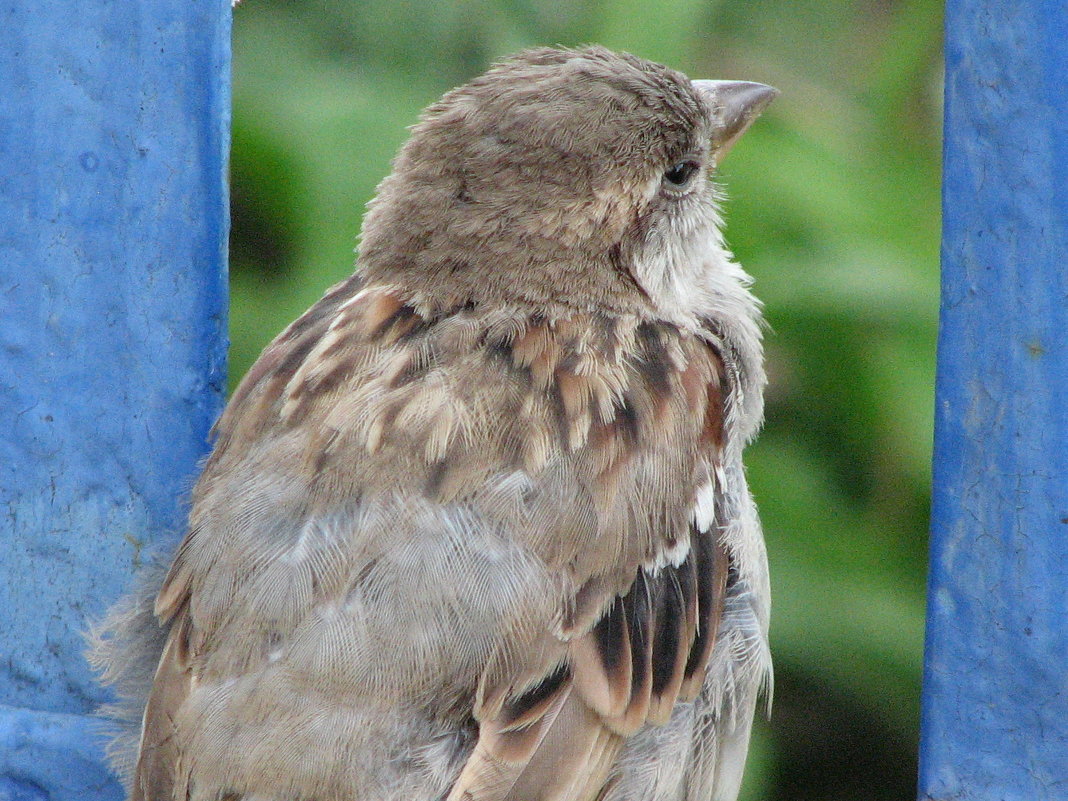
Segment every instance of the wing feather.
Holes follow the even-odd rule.
[[[606,719],[616,718],[623,714],[630,700],[633,673],[631,633],[622,598],[616,598],[588,633],[576,639],[571,646],[571,657],[576,666],[575,675],[576,688],[580,695],[593,710]]]
[[[192,680],[188,657],[189,617],[184,614],[179,614],[168,638],[159,663],[145,710],[134,782],[131,790],[130,801],[171,801],[175,798],[174,787],[181,779],[182,748],[175,720],[179,709],[189,694]]]
[[[700,532],[694,526],[691,556],[696,583],[697,627],[686,664],[678,696],[684,700],[693,700],[700,691],[719,628],[727,579],[729,561],[726,551],[713,531]]]

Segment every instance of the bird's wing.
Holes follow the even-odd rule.
[[[344,686],[372,686],[387,700],[399,685],[432,684],[428,673],[472,670],[466,697],[434,702],[464,706],[478,723],[478,738],[450,792],[452,801],[583,801],[597,792],[623,740],[644,723],[665,721],[678,699],[697,695],[713,647],[728,563],[715,534],[695,523],[699,489],[713,487],[724,434],[722,365],[714,349],[668,325],[589,314],[542,316],[417,302],[388,286],[364,286],[355,277],[335,288],[269,346],[236,392],[219,424],[216,448],[194,493],[191,527],[156,602],[157,614],[173,626],[145,717],[136,782],[146,801],[183,797],[190,764],[174,737],[176,722],[198,715],[197,725],[208,730],[223,716],[205,713],[198,682],[216,683],[221,694],[258,693],[281,705],[292,682],[359,670],[364,642],[396,637],[397,669],[359,676]],[[438,569],[421,599],[419,587],[390,613],[459,633],[448,654],[429,653],[425,638],[407,647],[402,622],[361,618],[361,629],[325,636],[326,625],[355,625],[336,610],[378,604],[394,587],[403,562],[404,570]],[[214,745],[243,732],[219,726]],[[254,690],[240,683],[256,672]],[[501,618],[479,626],[480,614]]]
[[[161,625],[169,628],[145,705],[135,766],[130,789],[130,801],[167,801],[186,797],[177,791],[187,780],[181,733],[178,729],[179,713],[199,680],[195,665],[213,628],[218,622],[218,615],[200,614],[195,622],[191,607],[195,584],[213,579],[209,571],[183,570],[184,556],[203,542],[195,525],[191,534],[186,537],[155,601],[155,614]],[[251,393],[262,403],[265,384],[298,366],[343,301],[358,289],[358,281],[351,279],[336,286],[315,306],[283,332],[261,357],[236,392],[218,429],[223,441],[218,442],[212,462],[218,463],[240,423],[258,425],[256,432],[245,430],[238,436],[253,439],[263,435],[268,415],[265,405],[258,409],[249,409],[244,397]],[[206,488],[200,483],[197,490],[202,496]]]
[[[720,361],[714,352],[670,327],[639,324],[630,332],[615,331],[617,351],[627,354],[604,403],[597,407],[602,368],[581,368],[572,338],[584,335],[566,325],[548,326],[529,326],[510,349],[513,366],[544,361],[531,391],[555,400],[556,436],[568,475],[589,499],[593,514],[577,527],[557,526],[544,543],[533,538],[529,545],[543,559],[571,572],[574,591],[560,631],[547,631],[518,654],[513,643],[502,643],[500,666],[492,660],[484,671],[474,711],[480,727],[478,743],[449,797],[450,801],[579,801],[596,796],[624,740],[646,723],[666,723],[679,698],[692,700],[700,690],[716,635],[729,561],[715,527],[716,479],[724,425]],[[557,493],[549,498],[569,506],[585,499]],[[580,547],[561,560],[556,552],[564,543]],[[598,352],[612,352],[611,343],[590,344]]]
[[[146,706],[134,781],[130,793],[130,801],[145,801],[149,799],[173,799],[176,774],[180,773],[181,752],[175,724],[175,715],[187,697],[194,679],[189,662],[188,644],[189,618],[183,611],[179,611],[161,656]]]
[[[678,699],[692,700],[703,680],[710,647],[714,643],[726,561],[716,542],[706,536],[678,567],[667,566],[651,573],[639,567],[633,584],[611,600],[605,612],[589,630],[572,640],[554,670],[524,689],[509,688],[479,708],[480,738],[449,798],[453,801],[507,799],[511,801],[592,799],[598,795],[625,739],[647,723],[658,725],[667,722]]]

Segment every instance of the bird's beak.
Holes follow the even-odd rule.
[[[721,161],[734,143],[779,93],[777,89],[760,83],[737,81],[693,80],[693,85],[709,102],[713,110],[712,155],[717,164]]]

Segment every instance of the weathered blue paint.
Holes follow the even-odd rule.
[[[11,0],[0,7],[0,567],[0,799],[101,799],[118,797],[119,788],[100,763],[99,739],[89,733],[100,725],[87,716],[103,697],[83,661],[81,632],[128,584],[144,544],[183,527],[183,497],[221,404],[225,372],[225,265],[228,218],[225,176],[229,133],[229,0],[153,0],[147,3],[88,0],[76,3]]]
[[[1068,5],[1062,0],[949,0],[947,5],[943,276],[937,395],[932,540],[919,795],[926,800],[1046,801],[1068,798]]]

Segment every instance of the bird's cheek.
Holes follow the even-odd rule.
[[[659,172],[638,187],[635,198],[640,208],[645,209],[661,197],[661,192],[663,181],[663,177]]]
[[[617,241],[629,225],[632,218],[630,198],[616,186],[596,190],[592,195],[563,202],[548,204],[537,214],[531,216],[528,228],[530,233],[553,239],[566,246],[574,246],[594,240],[606,239]]]

